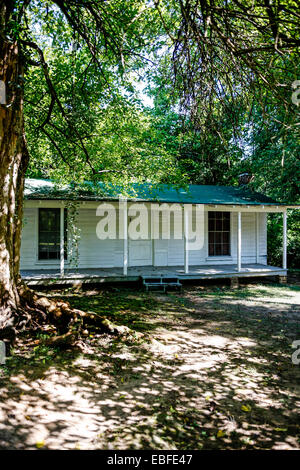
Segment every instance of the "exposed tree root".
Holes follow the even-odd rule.
[[[6,339],[8,342],[13,343],[17,333],[26,331],[34,336],[39,333],[50,331],[55,334],[46,338],[33,340],[32,345],[44,344],[51,347],[59,347],[64,348],[79,347],[86,333],[85,327],[95,327],[106,333],[119,336],[127,336],[134,335],[140,337],[145,335],[136,332],[125,326],[114,325],[108,318],[91,313],[72,308],[68,302],[59,299],[53,300],[45,296],[39,295],[30,289],[22,283],[19,288],[20,304],[19,308],[10,312],[11,316],[9,322],[9,326],[5,326],[0,329],[0,339]]]
[[[45,340],[35,340],[32,344],[32,345],[36,345],[45,344],[46,346],[55,347],[69,347],[75,345],[77,340],[78,340],[77,335],[70,331],[62,335],[57,335]]]

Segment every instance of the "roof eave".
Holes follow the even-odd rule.
[[[278,207],[289,209],[300,209],[300,204],[296,205],[276,202],[251,202],[239,203],[233,202],[213,202],[215,201],[208,202],[186,201],[164,200],[150,199],[132,198],[128,198],[128,201],[137,202],[167,203],[172,204],[176,203],[183,204],[195,204],[212,206],[216,207],[219,206],[244,207],[251,207],[255,206],[260,207]],[[68,200],[82,202],[113,201],[117,201],[120,199],[116,197],[91,198],[87,197],[76,198],[56,197],[35,197],[25,196],[25,200],[36,201],[64,201]]]

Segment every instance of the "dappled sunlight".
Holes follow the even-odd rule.
[[[117,297],[106,292],[84,297],[85,307],[102,310],[109,305],[112,320],[122,323],[122,314],[126,325],[132,326],[131,319],[141,326],[146,338],[140,343],[92,333],[89,337],[90,353],[55,353],[43,364],[40,357],[30,356],[1,379],[1,395],[0,448],[34,448],[40,445],[47,449],[227,449],[267,448],[286,449],[299,447],[299,435],[300,376],[299,367],[292,364],[290,344],[292,336],[296,337],[295,322],[281,321],[270,315],[269,306],[253,305],[252,307],[228,304],[222,296],[213,299],[198,295],[197,289],[187,289],[181,294],[162,295],[120,291]],[[271,305],[271,312],[276,312],[276,303]],[[78,296],[76,306],[81,304]]]
[[[245,286],[241,285],[240,289],[233,290],[227,287],[211,287],[211,289],[197,289],[200,295],[209,295],[226,296],[234,298],[262,298],[266,300],[274,298],[295,298],[299,295],[300,289],[299,285],[285,285],[281,284],[263,285],[251,284],[249,283]]]

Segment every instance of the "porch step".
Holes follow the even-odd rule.
[[[183,285],[179,282],[179,278],[175,276],[170,276],[162,275],[157,276],[145,277],[147,276],[141,276],[143,283],[144,288],[145,287],[146,291],[153,290],[159,291],[166,292],[167,289],[175,289],[180,290],[182,286]]]

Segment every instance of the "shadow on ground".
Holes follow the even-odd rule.
[[[0,449],[208,449],[294,449],[300,447],[299,407],[300,397],[300,369],[291,360],[293,339],[300,339],[299,289],[292,286],[249,285],[236,291],[213,287],[189,286],[179,294],[148,294],[130,289],[116,289],[88,292],[83,295],[65,292],[65,297],[75,306],[101,314],[105,313],[111,320],[146,333],[143,341],[117,339],[91,330],[87,340],[89,351],[84,354],[54,351],[41,347],[29,351],[21,347],[2,369],[0,407]]]

